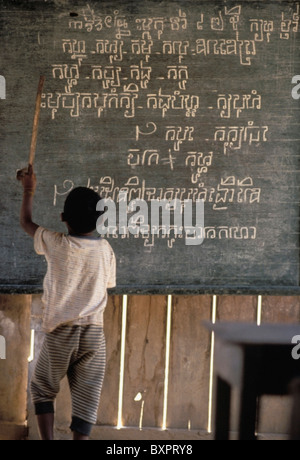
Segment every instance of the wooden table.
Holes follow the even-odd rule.
[[[214,323],[204,322],[205,327],[215,333],[215,365],[214,369],[216,382],[216,405],[215,440],[229,440],[231,390],[234,386],[238,389],[239,397],[239,440],[256,440],[255,432],[257,412],[257,398],[262,395],[284,395],[289,394],[289,384],[296,377],[300,377],[300,361],[292,358],[292,350],[295,345],[291,343],[293,337],[300,334],[300,325],[274,325],[268,324],[260,326],[246,323]]]

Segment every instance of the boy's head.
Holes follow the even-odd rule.
[[[88,188],[82,187],[78,187],[71,191],[66,199],[62,216],[62,220],[67,223],[69,228],[76,234],[85,234],[92,233],[96,228],[97,219],[104,213],[97,211],[96,210],[97,203],[101,200],[100,196],[94,191]]]

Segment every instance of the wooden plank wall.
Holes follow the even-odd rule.
[[[27,415],[27,400],[26,393],[28,377],[28,363],[27,359],[30,352],[30,332],[31,310],[31,295],[22,295],[8,296],[0,295],[0,335],[4,337],[6,348],[5,359],[0,359],[0,440],[7,440],[24,439],[27,435],[26,419]]]
[[[300,323],[300,297],[218,296],[172,296],[171,301],[171,323],[169,349],[169,379],[166,393],[165,377],[166,363],[166,339],[168,303],[168,296],[129,296],[125,305],[123,296],[114,296],[110,298],[105,314],[105,329],[107,344],[107,368],[98,417],[98,424],[115,427],[121,422],[124,427],[151,427],[162,428],[164,422],[168,429],[200,430],[207,431],[213,424],[214,400],[209,404],[210,390],[214,390],[210,385],[210,372],[212,348],[210,335],[201,324],[203,320],[210,320],[215,313],[217,321],[238,321],[284,323]],[[289,397],[271,397],[267,396],[262,398],[259,428],[260,433],[288,434],[291,407]],[[62,386],[62,390],[57,402],[57,414],[58,424],[67,424],[70,419],[70,403],[66,380]],[[125,337],[124,374],[121,409],[119,401],[122,325],[123,305],[127,306]],[[40,296],[34,296],[34,312],[39,311]],[[36,356],[41,343],[37,339]],[[233,430],[238,425],[233,416]],[[35,314],[34,324],[39,316]],[[29,366],[34,367],[35,359]],[[233,397],[233,410],[236,403]]]

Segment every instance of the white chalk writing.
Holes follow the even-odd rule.
[[[1,75],[0,76],[0,99],[6,99],[6,82],[5,78]]]
[[[231,6],[205,7],[198,5],[194,12],[181,7],[144,9],[149,13],[142,14],[143,7],[129,12],[127,8],[99,7],[87,5],[74,16],[67,18],[65,31],[57,47],[57,58],[51,65],[52,82],[48,83],[48,90],[42,96],[42,106],[53,123],[60,123],[64,118],[93,120],[94,124],[114,120],[112,135],[118,137],[120,129],[131,130],[122,135],[126,141],[118,159],[125,171],[121,182],[107,169],[98,180],[87,178],[85,183],[106,198],[118,201],[121,193],[127,192],[129,200],[203,200],[214,216],[225,215],[227,210],[237,206],[241,215],[244,209],[257,209],[264,199],[260,180],[249,171],[239,172],[233,168],[230,159],[248,155],[259,155],[272,136],[269,121],[262,121],[267,96],[255,80],[246,80],[243,85],[223,87],[218,84],[223,79],[218,69],[233,65],[245,75],[263,61],[268,49],[276,42],[276,47],[288,45],[289,50],[299,31],[300,3],[282,4],[271,17],[267,11],[237,3]],[[204,239],[228,239],[255,240],[258,230],[256,225],[207,225],[203,230]],[[76,184],[71,176],[61,184],[55,184],[53,202],[55,206]],[[205,86],[206,69],[215,67],[214,90]],[[169,178],[160,187],[151,185],[151,178],[160,173]],[[167,237],[170,249],[179,236],[163,235],[162,228],[155,237]],[[153,235],[144,234],[145,248],[154,246]],[[0,76],[0,99],[5,93],[5,80]],[[298,100],[299,84],[293,88],[292,96]],[[299,81],[296,76],[292,82],[295,86]],[[180,182],[174,186],[175,177]]]

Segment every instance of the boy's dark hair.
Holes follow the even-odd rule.
[[[63,220],[68,223],[73,231],[81,234],[93,232],[96,228],[97,219],[104,213],[96,210],[96,207],[101,198],[96,192],[91,189],[84,187],[77,187],[70,192],[65,202],[63,216]]]

